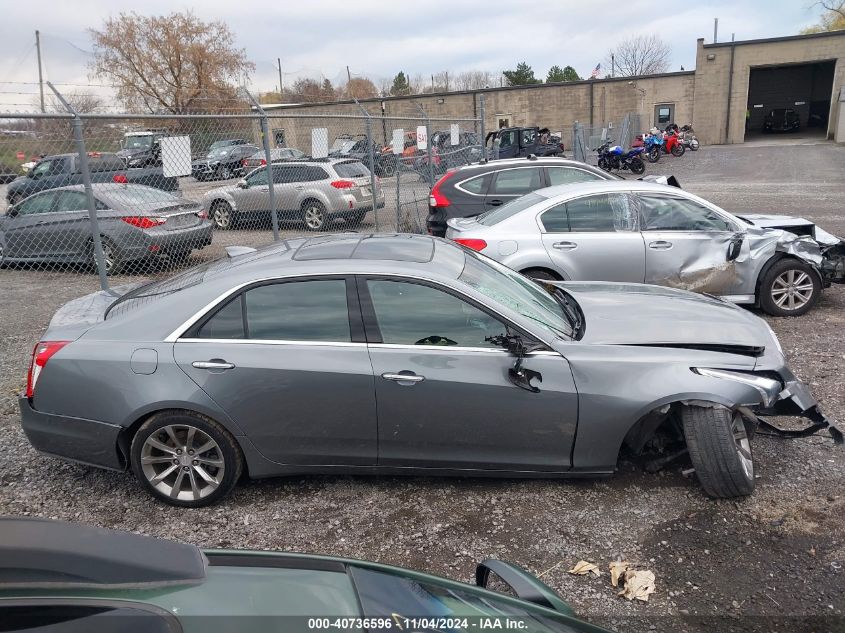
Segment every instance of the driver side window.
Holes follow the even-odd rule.
[[[737,230],[731,224],[714,211],[691,200],[669,196],[651,195],[645,195],[639,194],[641,222],[641,231],[710,231],[727,232]]]
[[[367,285],[371,298],[376,320],[384,343],[389,344],[431,346],[452,346],[486,348],[497,348],[502,347],[485,339],[492,336],[506,334],[506,329],[503,323],[459,298],[438,289],[415,283],[385,280],[368,280]]]

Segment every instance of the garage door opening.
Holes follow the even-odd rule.
[[[750,70],[745,136],[745,141],[758,140],[763,136],[772,141],[779,139],[789,142],[827,138],[831,103],[835,60],[803,64],[795,64],[754,68]]]

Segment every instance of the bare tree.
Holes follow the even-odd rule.
[[[341,92],[344,97],[351,99],[351,98],[362,99],[379,97],[379,90],[373,82],[369,78],[354,77],[341,88]]]
[[[91,92],[85,91],[74,91],[76,92],[61,93],[65,100],[70,104],[73,109],[82,114],[91,114],[104,112],[106,108],[105,102],[103,98]],[[51,94],[45,94],[46,108],[47,112],[62,113],[67,113],[67,110],[55,95]]]
[[[455,75],[454,82],[454,86],[456,90],[476,90],[491,87],[496,87],[500,85],[500,74],[487,71],[465,71]],[[450,79],[450,86],[453,82]]]
[[[237,85],[248,77],[255,65],[246,58],[245,50],[234,47],[234,36],[223,21],[204,22],[189,11],[161,16],[144,16],[134,13],[122,13],[106,20],[101,30],[90,30],[94,51],[91,69],[94,76],[112,82],[117,87],[117,98],[126,107],[132,109],[140,108],[150,112],[186,113],[220,111],[238,106]]]
[[[821,16],[819,24],[804,29],[800,32],[804,34],[833,31],[841,30],[845,30],[845,0],[820,0],[811,4],[808,8],[816,6],[821,6],[826,11]]]
[[[609,50],[605,63],[608,68],[612,66],[616,75],[621,76],[633,76],[655,74],[666,72],[670,65],[671,47],[656,35],[642,36],[633,37],[623,41],[614,49]]]

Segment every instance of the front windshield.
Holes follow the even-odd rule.
[[[220,147],[212,149],[208,154],[208,158],[218,158],[226,156],[229,152],[230,147]]]
[[[403,630],[460,633],[486,628],[481,623],[499,622],[487,625],[492,629],[516,629],[524,633],[575,633],[579,630],[570,626],[567,618],[514,600],[469,587],[460,588],[444,583],[426,582],[410,577],[355,567],[350,567],[365,618],[387,619],[395,629]]]
[[[479,223],[486,226],[492,226],[511,217],[536,204],[545,201],[547,198],[535,193],[531,193],[515,199],[499,207],[493,209],[481,214],[476,218]]]
[[[573,326],[561,304],[540,286],[520,274],[489,258],[467,249],[464,269],[458,279],[498,303],[537,323],[556,337],[573,338]]]
[[[130,149],[143,149],[150,148],[152,144],[152,136],[148,135],[142,135],[138,136],[129,136],[125,137],[125,148]]]

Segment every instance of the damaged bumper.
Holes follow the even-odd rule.
[[[828,419],[822,412],[817,402],[806,385],[792,375],[787,370],[784,382],[784,388],[778,395],[776,400],[765,408],[759,409],[753,412],[744,407],[740,408],[742,414],[770,432],[785,437],[806,437],[826,430],[834,440],[836,444],[843,444],[843,431]],[[783,429],[761,418],[768,416],[785,416],[806,418],[810,423],[803,428],[797,429]]]

